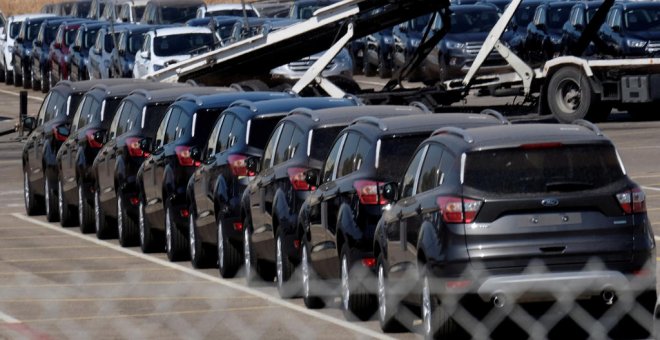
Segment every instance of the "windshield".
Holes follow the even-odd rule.
[[[140,125],[145,135],[148,137],[154,138],[157,130],[161,123],[169,107],[169,102],[165,104],[152,104],[147,106],[146,110],[143,114],[143,119],[144,125]]]
[[[191,33],[187,34],[181,34],[156,37],[154,41],[154,53],[159,56],[169,56],[190,54],[196,50],[205,47],[211,48],[213,44],[213,37],[211,33]]]
[[[520,29],[526,30],[527,26],[533,19],[537,5],[538,4],[532,5],[526,5],[522,4],[516,11],[513,19]]]
[[[624,175],[620,166],[613,145],[566,145],[565,146],[538,148],[512,148],[482,151],[469,153],[466,159],[464,173],[466,186],[482,191],[500,194],[529,194],[567,192],[583,190],[596,189],[621,179]]]
[[[427,138],[430,133],[422,135],[401,137],[395,138],[389,138],[381,140],[381,145],[379,155],[377,154],[379,166],[377,170],[377,176],[386,181],[393,181],[397,180],[403,175],[411,156],[419,145]]]
[[[555,7],[550,8],[547,14],[547,24],[548,28],[553,29],[562,29],[564,24],[568,21],[573,4],[571,3],[567,6]]]
[[[652,7],[638,8],[629,9],[624,16],[624,24],[627,30],[638,32],[656,30],[660,27],[660,6],[656,6]]]
[[[189,20],[196,17],[197,6],[192,6],[190,7],[161,7],[162,21],[163,24],[184,23]]]
[[[32,23],[27,27],[27,31],[26,40],[30,41],[30,42],[35,39],[39,32],[39,30],[41,25],[40,21],[39,23]]]
[[[77,30],[75,29],[70,29],[66,31],[65,32],[65,45],[69,46],[73,44],[76,38],[77,32]]]
[[[9,33],[10,38],[15,39],[18,35],[20,31],[21,25],[21,23],[15,22],[14,22],[10,24],[10,28]]]
[[[471,10],[467,11],[457,11],[451,14],[451,33],[468,33],[489,32],[493,27],[499,18],[497,11],[483,10]]]
[[[97,29],[92,29],[85,32],[84,35],[84,43],[83,48],[88,49],[95,44],[95,41],[97,33],[99,29],[100,28],[95,28]]]
[[[413,31],[422,32],[426,27],[427,26],[431,16],[430,15],[426,15],[424,16],[418,17],[412,20],[411,23],[412,23],[411,28]]]
[[[264,149],[268,141],[269,137],[280,119],[283,117],[278,115],[276,116],[262,117],[251,120],[250,127],[248,145],[261,149]]]

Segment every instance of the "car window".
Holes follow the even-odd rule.
[[[354,162],[355,154],[359,144],[360,140],[360,136],[355,133],[349,133],[346,138],[339,160],[336,178],[341,177],[352,172],[354,168]]]
[[[94,48],[99,50],[100,52],[103,47],[103,43],[105,35],[106,34],[99,34],[96,36],[96,40],[94,44]]]
[[[280,137],[284,124],[280,124],[273,133],[270,138],[266,148],[264,151],[264,155],[263,157],[261,170],[262,169],[270,168],[277,143],[277,142]]]
[[[177,129],[176,131],[175,140],[177,140],[188,133],[189,133],[192,128],[191,124],[192,118],[192,117],[187,114],[183,111],[182,112],[179,119],[179,120],[177,124]]]
[[[123,133],[133,130],[136,127],[140,127],[141,125],[142,112],[141,108],[133,103],[132,103],[130,110],[124,120],[123,118],[121,124],[120,122],[120,127],[123,131]]]
[[[87,96],[85,103],[79,116],[78,125],[77,123],[79,129],[85,126],[89,123],[93,121],[94,117],[94,113],[98,113],[101,108],[101,103],[96,99],[90,96]]]
[[[161,8],[162,24],[183,23],[187,21],[196,17],[196,6],[180,7],[182,6],[175,7],[171,7],[163,6]]]
[[[61,27],[59,30],[58,28],[56,39],[55,37],[55,41],[57,44],[61,44],[63,43],[63,39],[64,31]]]
[[[336,141],[333,146],[326,160],[322,170],[320,178],[322,183],[324,183],[333,180],[339,153],[344,143],[347,134],[342,134]]]
[[[141,110],[138,106],[136,108],[141,121],[140,124],[135,124],[135,128],[140,128],[144,130],[143,132],[148,136],[154,136],[165,116],[168,111],[169,104],[158,104],[156,105],[149,105]]]
[[[222,125],[220,129],[216,143],[214,148],[216,153],[222,152],[227,149],[227,147],[234,122],[237,118],[232,114],[223,115]]]
[[[130,111],[134,105],[129,102],[123,101],[118,108],[114,118],[111,125],[109,135],[111,139],[122,134],[125,132],[126,123],[131,112]]]
[[[421,163],[429,147],[429,144],[424,147],[419,149],[408,166],[402,181],[400,190],[401,198],[409,197],[415,194],[415,181],[417,177],[417,173],[419,172]]]
[[[307,139],[303,131],[296,127],[293,132],[291,140],[287,151],[288,155],[287,154],[286,160],[293,158],[294,156],[299,155],[303,152],[306,152],[306,145]]]
[[[412,154],[428,135],[427,133],[422,135],[398,136],[385,138],[381,139],[379,151],[377,156],[378,164],[376,171],[377,176],[383,180],[388,181],[398,181],[404,172]]]
[[[188,54],[196,50],[209,47],[213,45],[213,35],[210,33],[190,33],[186,34],[180,34],[164,36],[157,36],[154,40],[154,54],[160,56],[170,56]]]
[[[215,125],[220,114],[224,111],[225,107],[216,107],[218,108],[203,109],[197,111],[192,119],[192,124],[190,124],[190,117],[186,127],[190,126],[190,131],[185,130],[181,130],[181,135],[185,134],[200,140],[207,141],[212,129]],[[244,123],[238,119],[237,119],[233,126],[239,131],[241,131],[245,128],[239,125]],[[232,137],[230,147],[234,145],[239,139]]]
[[[176,139],[178,130],[178,123],[180,118],[182,114],[182,110],[175,107],[172,112],[170,116],[165,130],[165,134],[163,140],[163,145],[170,143]]]
[[[78,126],[78,121],[79,123],[81,113],[85,105],[86,97],[87,96],[82,96],[82,98],[79,104],[76,109],[73,119],[72,127],[72,131],[73,131],[77,130]]]
[[[104,100],[103,106],[100,118],[104,127],[108,126],[114,117],[114,116],[117,111],[117,109],[123,98],[124,97],[115,97]]]
[[[142,46],[141,51],[145,51],[146,52],[150,51],[150,47],[151,37],[150,35],[146,35],[144,39],[143,45]]]
[[[288,159],[289,147],[295,128],[295,126],[291,123],[285,123],[275,152],[273,165],[276,165],[287,160]]]
[[[137,33],[135,34],[131,34],[128,38],[128,42],[123,45],[126,50],[127,50],[129,54],[133,55],[138,52],[138,51],[143,44],[143,43],[145,39],[145,35],[141,33]]]
[[[174,111],[174,108],[170,108],[166,113],[165,117],[161,122],[157,131],[156,136],[156,146],[158,147],[163,145],[163,140],[164,142],[166,128],[168,124],[173,111]]]
[[[219,134],[225,119],[226,115],[222,114],[224,115],[221,115],[214,127],[207,142],[206,148],[205,151],[205,157],[209,157],[214,154],[216,153],[216,144],[218,140],[218,136]]]
[[[336,137],[347,125],[339,125],[341,126],[328,127],[316,129],[313,130],[310,144],[308,146],[308,153],[311,159],[322,161],[325,160],[333,144],[333,142]]]
[[[259,117],[250,121],[247,140],[248,145],[256,148],[263,149],[268,141],[268,138],[273,130],[277,123],[283,116],[277,116]]]
[[[420,172],[419,173],[418,184],[416,193],[421,193],[429,190],[439,185],[442,178],[443,180],[443,175],[440,169],[440,163],[443,153],[443,149],[439,145],[433,144],[429,146],[429,147]]]
[[[37,115],[37,126],[41,126],[44,122],[45,121],[46,113],[49,101],[51,97],[54,92],[50,92],[47,96],[43,101],[39,111]]]

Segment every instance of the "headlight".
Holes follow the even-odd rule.
[[[164,68],[166,66],[155,64],[153,66],[154,71],[158,71]]]
[[[627,45],[632,48],[643,48],[647,43],[647,41],[646,41],[635,39],[628,38],[626,41]]]
[[[559,36],[551,36],[550,39],[553,44],[560,44],[561,42],[561,37]]]
[[[445,41],[447,48],[452,49],[462,49],[465,45],[464,43],[452,41]]]
[[[31,54],[31,50],[26,50],[25,52],[27,57],[28,55],[28,58]]]
[[[392,37],[387,36],[383,38],[383,40],[384,44],[389,45],[394,43],[394,41]]]

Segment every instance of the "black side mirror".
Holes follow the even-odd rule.
[[[305,179],[306,183],[312,187],[317,187],[318,185],[319,170],[315,169],[310,169],[305,172]]]
[[[398,188],[398,184],[395,182],[390,182],[385,184],[382,188],[382,197],[388,200],[389,201],[395,201],[398,199],[397,194]]]
[[[197,146],[193,146],[190,150],[190,156],[194,161],[201,162],[203,158],[203,153],[201,149]]]
[[[148,138],[143,138],[140,142],[140,148],[143,152],[148,153],[152,153],[153,147],[153,143],[152,139],[147,137]]]
[[[59,125],[56,130],[58,134],[64,137],[68,137],[70,134],[70,128],[66,126],[62,125]]]
[[[260,171],[259,166],[260,162],[260,158],[258,157],[253,156],[246,159],[246,168],[247,168],[249,172],[251,172],[255,174],[259,172]]]
[[[29,130],[30,132],[34,130],[36,127],[37,123],[36,118],[32,117],[24,117],[22,122],[23,126],[23,128]]]
[[[96,142],[100,144],[104,144],[105,143],[105,139],[107,134],[105,130],[99,130],[94,133],[93,137]]]

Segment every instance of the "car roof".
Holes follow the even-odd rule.
[[[155,103],[168,101],[173,102],[182,95],[208,95],[218,93],[233,92],[237,91],[228,87],[214,87],[180,86],[175,87],[161,88],[151,90],[145,89],[138,89],[131,92],[129,96],[135,98],[141,98],[150,103]]]
[[[287,114],[292,110],[299,108],[306,108],[311,110],[323,108],[349,106],[356,104],[352,99],[342,99],[327,97],[310,97],[304,98],[298,97],[286,98],[269,100],[265,101],[253,102],[246,100],[239,100],[233,103],[227,110],[235,113],[245,119],[247,119],[264,114],[280,113]]]
[[[555,142],[568,143],[611,143],[608,138],[604,136],[596,126],[585,121],[579,121],[573,124],[543,124],[539,123],[529,124],[505,125],[482,127],[465,130],[461,129],[440,129],[430,138],[440,141],[459,141],[465,149],[477,150],[498,148],[517,147],[526,144],[534,144]]]
[[[239,3],[234,3],[230,4],[228,3],[224,3],[222,4],[210,4],[202,5],[202,7],[206,7],[206,11],[228,10],[234,9],[238,9],[242,10],[243,6]],[[245,6],[246,10],[253,10],[253,8],[252,4],[246,3]]]
[[[109,85],[105,84],[99,84],[90,89],[88,92],[94,95],[99,95],[103,97],[126,96],[135,90],[140,88],[148,90],[163,88],[170,86],[178,86],[174,84],[146,81],[139,79],[133,79],[127,83]]]
[[[131,82],[131,79],[126,79],[114,78],[112,79],[100,79],[81,81],[71,82],[73,81],[61,81],[56,84],[53,88],[53,90],[60,89],[66,89],[71,92],[85,92],[89,90],[95,86],[102,84],[114,85],[126,83]]]
[[[441,114],[424,114],[409,116],[387,117],[383,118],[365,117],[358,118],[353,121],[349,129],[359,131],[369,136],[381,136],[410,133],[433,130],[433,127],[446,126],[451,126],[463,128],[470,128],[497,125],[508,123],[508,121],[503,121],[493,116],[484,114],[452,113],[445,113]]]
[[[261,100],[275,99],[290,98],[292,94],[281,92],[267,92],[258,91],[254,92],[230,92],[211,95],[207,95],[197,96],[193,95],[189,96],[183,96],[177,99],[176,103],[181,106],[190,108],[192,105],[197,109],[203,109],[221,107],[229,107],[230,104],[238,100],[263,101]]]
[[[212,33],[208,27],[203,27],[181,26],[177,26],[175,27],[171,27],[159,28],[154,31],[156,36],[164,36],[181,34],[196,33]]]
[[[101,21],[93,21],[89,22],[83,22],[81,25],[81,30],[83,27],[87,29],[101,28],[110,25],[110,23],[109,22]]]
[[[450,6],[450,10],[455,11],[464,11],[468,12],[493,10],[497,11],[497,8],[492,5],[488,4],[483,4],[476,3],[472,4],[464,4],[452,5]]]
[[[7,19],[15,22],[18,21],[23,21],[31,18],[48,17],[55,17],[55,14],[49,13],[31,13],[27,14],[23,14],[13,15]]]
[[[363,116],[383,117],[390,116],[396,116],[416,114],[423,114],[424,112],[419,108],[411,106],[377,105],[371,106],[359,106],[324,109],[311,111],[311,110],[293,110],[286,119],[297,123],[300,125],[310,125],[314,127],[344,124],[347,125],[356,118]]]
[[[624,8],[624,10],[638,8],[656,7],[660,7],[660,3],[652,1],[621,1],[623,2],[618,2],[614,5],[618,5]]]

